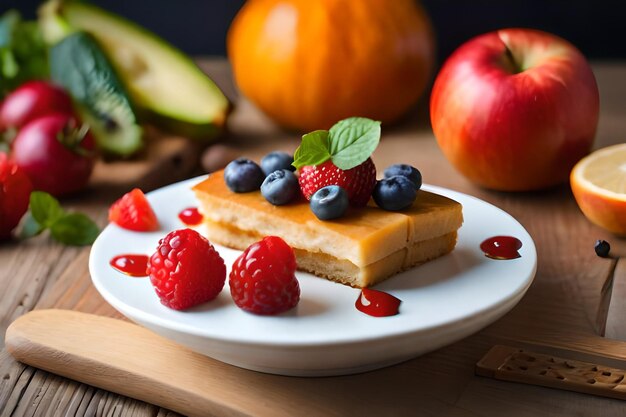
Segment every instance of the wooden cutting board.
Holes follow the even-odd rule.
[[[137,325],[119,320],[67,310],[36,310],[21,317],[8,328],[6,336],[6,348],[15,358],[32,366],[94,386],[171,409],[189,416],[224,415],[241,416],[263,415],[284,416],[296,415],[298,410],[290,406],[285,397],[287,386],[297,386],[302,384],[303,379],[275,377],[237,369],[196,353]],[[499,346],[499,351],[492,349],[489,358],[481,361],[477,369],[483,375],[520,382],[527,382],[626,399],[626,394],[615,384],[606,383],[602,378],[613,381],[619,372],[621,382],[626,366],[626,348],[599,350],[593,337],[569,341],[568,348],[578,349],[566,351],[546,346],[534,346],[534,353],[523,352],[518,359],[509,361],[516,367],[497,370],[499,365],[517,351]],[[588,384],[585,368],[595,368],[594,384]],[[342,378],[333,378],[324,383],[337,386],[342,383]],[[537,372],[528,371],[528,366],[517,367],[521,364],[537,368]],[[360,378],[375,378],[376,372]],[[249,383],[256,382],[254,390],[249,390]],[[556,379],[547,372],[559,372]],[[600,357],[598,353],[608,354],[610,358]],[[546,352],[546,355],[536,354],[537,350]],[[622,369],[608,368],[608,361],[613,366]]]
[[[399,365],[365,374],[331,378],[295,378],[267,375],[240,369],[194,354],[144,330],[132,331],[152,347],[148,349],[134,349],[137,355],[128,360],[125,354],[110,359],[109,364],[116,358],[124,362],[146,360],[146,368],[160,369],[162,360],[155,358],[151,351],[167,352],[167,371],[161,374],[161,381],[175,382],[179,379],[169,375],[190,373],[203,382],[205,390],[203,400],[182,401],[186,396],[175,390],[163,394],[159,385],[144,383],[137,392],[124,386],[112,387],[110,379],[105,386],[93,380],[81,379],[88,383],[187,413],[195,411],[188,404],[201,404],[214,415],[254,415],[259,416],[298,415],[305,409],[308,415],[413,415],[417,410],[432,415],[467,415],[465,406],[486,413],[499,414],[506,409],[522,406],[540,415],[550,403],[557,402],[562,415],[567,415],[582,407],[607,407],[611,410],[624,410],[623,405],[610,400],[481,378],[474,375],[474,364],[495,344],[549,346],[580,351],[587,355],[605,354],[618,361],[626,359],[626,348],[623,343],[599,337],[586,315],[585,303],[566,303],[567,298],[593,297],[597,304],[588,311],[595,318],[603,284],[611,268],[610,261],[600,259],[583,251],[578,254],[591,266],[581,269],[581,280],[587,280],[584,293],[577,287],[572,287],[566,275],[561,279],[562,286],[555,288],[545,284],[559,280],[549,272],[552,264],[544,260],[535,284],[519,306],[502,320],[480,333],[456,344]],[[62,308],[116,317],[120,317],[99,295],[91,284],[87,270],[88,250],[82,250],[64,270],[56,283],[38,303],[37,308]],[[45,373],[27,368],[21,372],[31,372],[30,388],[19,402],[42,401],[52,408],[56,397],[62,396],[70,404],[85,392],[74,387],[68,391]],[[76,332],[75,345],[98,344],[114,332],[106,330],[108,326],[95,326],[88,332]],[[563,209],[560,193],[545,197],[561,215],[574,221],[579,229],[588,227],[584,219],[577,219],[576,207],[569,204]],[[151,406],[108,394],[109,402],[125,409],[124,415],[132,415],[135,407],[152,410]],[[549,222],[522,216],[532,233],[556,234]],[[545,202],[526,198],[526,202],[518,207],[518,214],[523,209],[535,212],[544,209]],[[410,137],[400,136],[382,146],[383,150],[410,144]],[[538,245],[559,259],[563,248],[546,246],[538,239]],[[88,391],[91,399],[102,406],[104,400],[96,396],[103,391]],[[434,156],[437,149],[426,143],[421,147]],[[555,266],[556,271],[573,271],[576,266]],[[19,379],[9,378],[15,384],[11,392],[20,389]],[[40,390],[51,392],[49,397],[38,398]],[[499,400],[491,403],[484,400],[493,396]],[[65,374],[80,381],[79,374]],[[115,385],[121,378],[112,378]],[[626,279],[621,273],[619,281]],[[510,206],[515,210],[517,202]]]
[[[490,192],[473,186],[457,174],[442,156],[428,127],[427,115],[423,106],[402,125],[386,130],[373,160],[380,168],[400,161],[420,167],[427,183],[446,187],[470,194],[499,206],[514,216],[527,228],[537,244],[540,263],[535,281],[520,304],[502,319],[477,334],[455,344],[399,365],[364,374],[329,378],[290,378],[247,371],[204,358],[202,367],[191,366],[196,377],[209,379],[215,400],[214,415],[250,414],[260,416],[292,415],[323,416],[393,416],[402,415],[463,416],[496,415],[519,416],[551,415],[556,416],[587,415],[625,415],[626,405],[621,401],[501,381],[475,376],[474,366],[494,344],[517,345],[523,343],[569,349],[577,345],[585,356],[597,351],[621,362],[626,356],[623,342],[598,337],[604,326],[598,312],[608,310],[610,291],[623,291],[624,285],[606,285],[612,265],[610,260],[597,258],[593,253],[593,244],[597,238],[610,240],[616,253],[626,254],[626,241],[617,239],[589,223],[581,214],[566,186],[537,194],[510,194]],[[3,327],[31,309],[57,308],[121,318],[100,296],[91,284],[87,267],[89,248],[69,248],[56,245],[44,236],[19,247],[0,246],[0,310]],[[28,416],[67,415],[174,416],[174,412],[71,381],[15,362],[3,351],[0,355],[0,415]],[[142,168],[128,167],[134,175],[109,165],[99,166],[93,187],[80,196],[64,201],[64,205],[88,212],[104,226],[108,204],[130,187],[138,185],[149,189],[178,179],[176,153],[165,152]],[[239,102],[231,121],[228,143],[237,143],[243,155],[257,158],[272,149],[294,150],[298,135],[273,128],[245,102]],[[594,66],[603,98],[601,122],[596,147],[618,142],[626,129],[623,100],[626,90],[626,67]],[[615,283],[626,283],[626,268],[622,259],[616,265]],[[181,144],[179,151],[197,159],[198,151]],[[612,327],[625,328],[619,320],[612,320]],[[221,61],[214,76],[227,69]],[[88,337],[79,337],[76,344],[87,343]],[[151,352],[145,351],[141,354],[149,361]],[[613,295],[613,300],[626,299]]]

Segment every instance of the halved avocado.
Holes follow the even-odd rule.
[[[132,22],[90,4],[73,1],[49,0],[40,9],[40,22],[46,39],[52,43],[67,35],[68,31],[79,30],[86,31],[96,38],[115,67],[131,97],[134,104],[148,120],[165,129],[191,137],[211,137],[220,132],[225,123],[231,104],[222,92],[207,75],[203,73],[187,55],[153,33]]]

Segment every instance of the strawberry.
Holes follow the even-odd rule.
[[[153,210],[141,189],[136,188],[127,193],[113,204],[109,210],[109,221],[114,223],[123,228],[135,231],[153,231],[159,228],[158,220]]]
[[[249,246],[237,259],[232,267],[229,277],[229,284],[232,297],[236,305],[242,309],[251,313],[262,315],[274,315],[288,310],[296,306],[299,300],[300,292],[299,284],[295,276],[296,260],[292,248],[280,238],[275,236],[269,236]]]
[[[376,168],[370,157],[364,162],[353,168],[347,170],[343,170],[335,166],[331,160],[326,161],[320,165],[314,166],[305,166],[300,169],[299,183],[304,196],[309,200],[316,191],[321,188],[330,185],[338,185],[346,190],[351,205],[358,207],[366,205],[369,200],[376,182]]]
[[[159,241],[157,249],[149,259],[148,270],[151,282],[162,304],[176,310],[183,310],[214,299],[223,288],[226,276],[226,268],[223,260],[208,240],[192,229],[182,229],[171,232]]]
[[[337,185],[346,191],[350,204],[357,207],[366,205],[370,198],[376,182],[376,169],[371,157],[379,142],[381,133],[380,122],[364,118],[354,117],[339,121],[328,130],[319,130],[303,135],[301,145],[295,150],[293,166],[299,169],[299,183],[303,195],[309,200],[314,193],[321,188],[331,185]]]
[[[0,240],[8,239],[12,231],[17,225],[28,208],[29,202],[29,197],[33,187],[31,182],[27,175],[13,162],[9,159],[5,153],[0,153]]]

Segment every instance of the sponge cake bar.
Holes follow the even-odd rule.
[[[235,194],[227,188],[221,170],[194,187],[205,222],[204,232],[211,242],[238,249],[242,249],[268,235],[280,236],[294,249],[300,269],[355,287],[369,287],[397,273],[450,252],[456,244],[456,232],[463,220],[460,204],[448,198],[421,190],[413,206],[403,212],[388,212],[373,206],[352,210],[343,218],[331,221],[319,221],[304,200],[283,206],[275,206],[266,201],[259,192]]]

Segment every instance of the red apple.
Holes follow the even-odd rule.
[[[505,29],[478,36],[459,47],[444,64],[434,83],[430,106],[432,127],[440,147],[450,162],[471,181],[488,188],[507,191],[521,191],[545,188],[564,182],[575,163],[589,152],[596,132],[599,114],[599,94],[594,76],[585,58],[578,49],[568,42],[552,34],[530,29]]]

